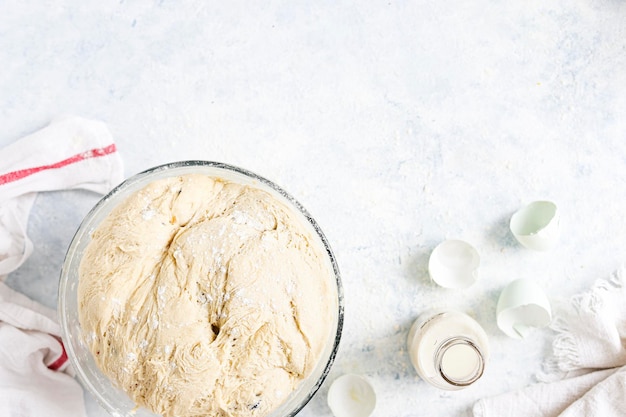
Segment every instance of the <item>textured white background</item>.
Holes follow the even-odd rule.
[[[160,163],[184,159],[209,159],[241,166],[277,182],[308,208],[325,232],[337,256],[345,285],[346,307],[344,335],[333,372],[301,416],[331,416],[325,400],[329,382],[344,372],[368,375],[379,394],[375,416],[469,416],[474,400],[531,384],[550,348],[551,332],[541,330],[522,342],[506,338],[495,326],[495,306],[500,290],[514,278],[535,278],[554,301],[575,294],[611,272],[623,261],[626,241],[626,4],[625,0],[500,1],[496,0],[402,1],[230,2],[184,1],[0,1],[0,147],[44,126],[54,117],[70,113],[106,121],[117,143],[129,175]],[[485,378],[465,391],[451,393],[435,390],[416,377],[404,348],[409,325],[419,312],[434,306],[447,306],[469,312],[483,325],[490,337],[492,353]],[[56,304],[58,275],[66,248],[81,219],[99,197],[86,192],[60,192],[39,195],[28,226],[36,250],[24,266],[8,278],[9,285],[53,308]],[[466,291],[443,290],[430,282],[425,268],[430,251],[444,238],[461,238],[477,246],[482,258],[479,282]],[[519,246],[508,232],[509,216],[522,205],[536,199],[553,199],[563,211],[563,235],[556,249],[537,254]],[[106,415],[87,395],[89,417]]]

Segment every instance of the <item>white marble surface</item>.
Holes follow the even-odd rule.
[[[626,244],[626,4],[623,0],[435,1],[206,2],[202,1],[46,1],[0,2],[0,147],[41,127],[58,115],[70,113],[106,121],[117,142],[129,176],[155,164],[184,159],[216,160],[244,167],[277,182],[305,205],[322,226],[336,254],[344,281],[347,308],[343,338],[333,372],[301,416],[331,416],[325,398],[329,383],[341,373],[354,372],[370,377],[379,395],[375,416],[469,416],[474,400],[531,384],[550,348],[551,332],[541,331],[522,341],[508,339],[495,326],[495,306],[499,292],[510,280],[523,277],[536,279],[554,300],[574,294],[609,274],[623,261]],[[489,335],[493,353],[485,376],[479,383],[461,392],[440,392],[417,378],[408,361],[404,343],[410,323],[422,310],[441,305],[466,311],[478,319]],[[60,192],[39,195],[28,227],[36,249],[25,265],[8,279],[9,285],[54,308],[59,272],[65,250],[79,222],[98,197],[87,192]],[[477,246],[482,258],[479,282],[466,291],[443,290],[429,281],[426,268],[429,252],[444,238],[461,238]],[[522,204],[538,199],[553,199],[563,211],[563,236],[555,250],[537,254],[518,245],[507,229],[508,218]],[[106,415],[87,395],[89,417]]]

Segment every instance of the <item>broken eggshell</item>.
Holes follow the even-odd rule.
[[[328,392],[327,399],[328,404],[332,412],[335,417],[368,417],[374,410],[376,403],[376,394],[371,384],[364,378],[358,375],[350,374],[346,374],[336,379],[331,385]]]
[[[505,334],[513,338],[521,339],[527,336],[532,330],[545,327],[549,325],[551,321],[551,309],[549,301],[547,297],[539,285],[528,279],[518,279],[506,286],[500,295],[497,305],[497,325]]]
[[[436,247],[431,254],[429,260],[428,269],[431,279],[439,285],[446,288],[463,289],[472,285],[476,280],[478,276],[478,268],[480,264],[480,257],[477,251],[473,246],[466,242],[461,240],[445,240]]]
[[[542,251],[552,248],[558,239],[560,226],[560,214],[555,203],[548,201],[535,201],[520,209],[511,217],[510,224],[510,230],[518,241],[524,246],[530,249]]]

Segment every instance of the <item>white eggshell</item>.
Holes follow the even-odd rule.
[[[504,333],[513,338],[522,339],[534,329],[546,327],[551,321],[551,309],[549,301],[547,297],[539,285],[528,279],[518,279],[506,286],[500,295],[497,306],[497,325]]]
[[[510,230],[519,242],[524,246],[530,249],[542,251],[547,250],[553,247],[558,239],[560,232],[560,214],[555,203],[548,201],[535,201],[517,211],[511,218],[510,223]]]
[[[374,410],[376,403],[376,395],[374,390],[370,383],[364,378],[360,376],[352,374],[346,374],[336,379],[331,385],[328,392],[327,401],[332,412],[335,417],[368,417]]]
[[[439,285],[446,288],[462,289],[471,286],[476,280],[478,276],[478,268],[480,264],[480,257],[476,249],[467,242],[459,240],[445,240],[438,245],[430,255],[428,268],[430,277]]]

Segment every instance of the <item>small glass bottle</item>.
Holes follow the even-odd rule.
[[[457,390],[465,388],[478,380],[483,374],[489,353],[487,334],[478,323],[466,314],[456,311],[448,311],[438,310],[428,312],[419,316],[411,328],[408,338],[408,349],[411,361],[419,376],[427,382],[436,387],[447,390]]]

